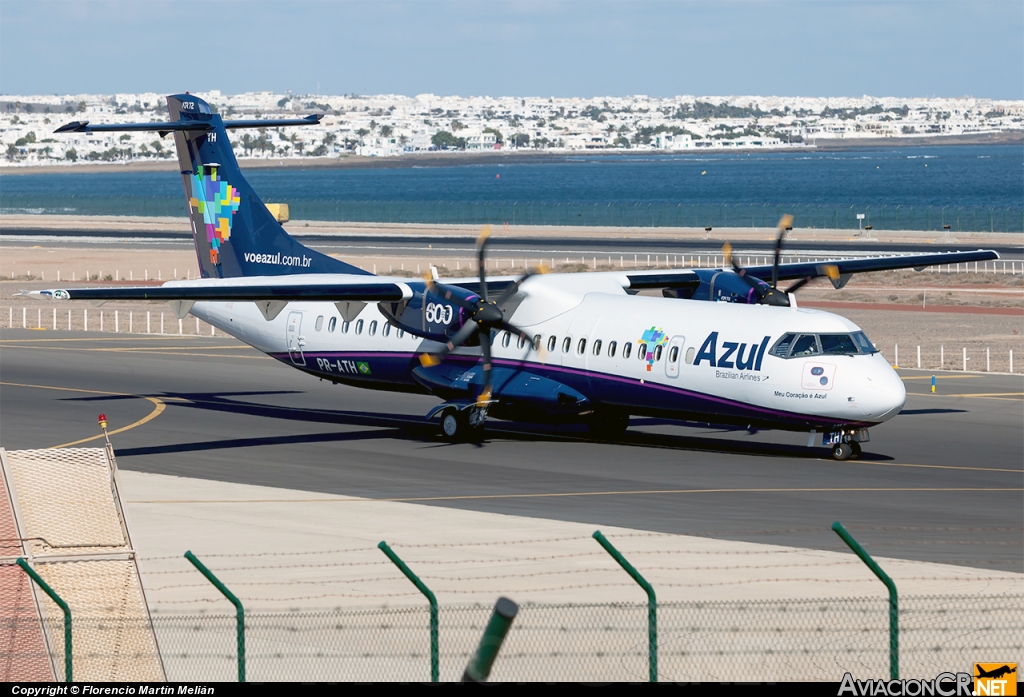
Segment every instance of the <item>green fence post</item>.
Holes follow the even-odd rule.
[[[593,533],[593,537],[647,593],[648,599],[649,676],[649,682],[658,682],[657,657],[657,603],[654,589],[609,541],[605,537],[599,530]]]
[[[898,598],[896,586],[893,581],[837,520],[831,527],[880,580],[885,584],[889,591],[889,618],[890,640],[890,680],[898,680],[899,671],[898,612]]]
[[[35,570],[30,567],[24,558],[18,558],[16,562],[26,573],[62,610],[64,615],[65,645],[65,682],[72,682],[72,617],[70,609],[66,602],[43,580]]]
[[[488,678],[495,659],[518,611],[518,605],[508,598],[502,597],[498,599],[477,650],[471,658],[462,677],[462,682],[485,682]]]
[[[199,561],[191,551],[187,551],[184,555],[197,569],[209,581],[236,607],[237,629],[238,682],[246,682],[245,655],[245,633],[244,610],[242,603],[206,566]]]
[[[439,652],[438,607],[435,595],[408,567],[392,550],[385,541],[381,541],[377,546],[418,589],[428,600],[430,609],[431,677],[431,682],[439,682]]]

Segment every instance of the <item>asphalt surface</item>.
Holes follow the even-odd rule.
[[[823,448],[807,448],[804,433],[727,431],[707,426],[636,419],[621,443],[591,443],[582,428],[550,428],[491,421],[485,443],[448,445],[422,417],[437,400],[426,396],[390,394],[330,385],[265,357],[231,339],[4,330],[0,334],[0,445],[9,449],[45,448],[97,437],[97,414],[106,413],[121,469],[368,497],[417,501],[423,504],[821,549],[845,549],[828,527],[838,519],[875,555],[957,564],[993,570],[1024,572],[1024,376],[943,373],[934,396],[928,373],[903,370],[909,395],[903,415],[875,429],[861,461],[833,462]]]
[[[534,255],[557,254],[612,255],[629,253],[662,254],[720,254],[724,241],[713,239],[653,239],[632,235],[620,238],[589,238],[566,236],[525,237],[503,234],[493,236],[488,243],[492,253]],[[298,241],[321,252],[358,255],[440,253],[473,254],[476,232],[446,235],[405,235],[390,237],[372,234],[303,234],[300,228],[289,232]],[[996,250],[1004,260],[1021,261],[1024,256],[1019,234],[1008,233],[1004,244],[904,242],[882,242],[866,239],[853,243],[849,241],[787,240],[784,247],[787,254],[851,255],[862,256],[935,253],[972,250],[980,248]],[[32,245],[42,240],[115,247],[125,246],[126,238],[152,249],[168,248],[174,249],[193,245],[189,233],[160,230],[144,230],[105,234],[95,229],[52,229],[5,227],[1,231],[4,245]],[[773,254],[773,242],[759,240],[729,240],[736,253],[765,256]]]

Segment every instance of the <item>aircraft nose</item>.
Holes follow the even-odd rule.
[[[873,357],[876,364],[870,372],[865,383],[871,392],[869,414],[870,419],[880,422],[887,421],[899,413],[905,404],[906,400],[906,389],[902,380],[896,372],[879,353]]]

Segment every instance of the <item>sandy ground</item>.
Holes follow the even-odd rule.
[[[1017,275],[985,272],[941,273],[907,271],[867,274],[856,277],[839,292],[826,281],[816,281],[799,292],[798,301],[846,316],[863,328],[890,361],[898,358],[902,367],[917,367],[917,349],[920,345],[922,369],[963,369],[963,349],[967,349],[968,369],[1004,372],[1010,369],[1010,350],[1016,358],[1014,372],[1024,367],[1024,264],[1016,264]],[[101,313],[104,331],[118,331],[159,332],[178,333],[178,320],[164,303],[109,302],[99,308],[90,305],[55,303],[43,298],[15,296],[21,290],[74,285],[89,277],[92,284],[134,284],[195,276],[195,250],[184,244],[181,250],[103,248],[89,245],[76,248],[42,245],[38,247],[0,246],[0,326],[39,327],[83,329],[88,315],[88,329],[99,330]],[[379,255],[345,258],[349,261],[376,273],[412,276],[424,273],[432,262],[439,267],[441,277],[476,273],[471,256],[427,258]],[[513,274],[546,259],[503,256],[493,255],[491,273]],[[555,260],[555,271],[578,271],[618,269],[617,259],[609,266],[606,259]],[[190,316],[181,322],[181,332],[208,334],[212,328]],[[641,259],[638,268],[646,268],[650,268]]]

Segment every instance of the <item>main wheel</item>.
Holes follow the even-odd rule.
[[[455,442],[461,439],[469,427],[463,412],[455,409],[448,409],[443,414],[441,418],[441,427],[442,433],[447,440]]]
[[[852,450],[852,457],[856,459],[860,457],[862,453],[862,448],[859,442],[851,441],[849,444]]]
[[[479,441],[483,435],[483,426],[487,413],[475,407],[468,409],[447,409],[441,417],[441,431],[446,440],[452,442]]]
[[[853,455],[854,451],[849,443],[838,443],[832,447],[832,457],[838,461],[844,461],[848,459]]]

